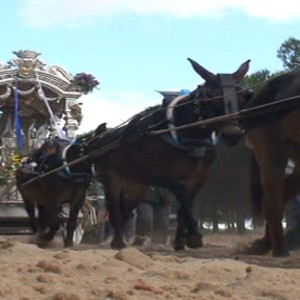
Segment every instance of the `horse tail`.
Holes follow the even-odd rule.
[[[262,205],[263,191],[260,176],[260,169],[255,157],[253,153],[251,154],[250,163],[250,198],[253,217],[261,217],[262,215],[262,210],[263,206]]]

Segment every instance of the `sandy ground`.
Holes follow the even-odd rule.
[[[270,256],[249,256],[242,253],[246,245],[256,237],[252,234],[242,235],[224,234],[204,236],[204,247],[197,250],[188,249],[181,252],[174,252],[171,247],[163,248],[156,246],[149,246],[143,249],[129,248],[119,251],[111,250],[108,246],[81,244],[76,246],[72,249],[63,249],[60,240],[55,240],[49,249],[41,249],[31,242],[31,236],[0,236],[0,299],[7,299],[38,300],[42,299],[61,300],[82,300],[117,299],[121,300],[132,299],[140,300],[147,299],[201,299],[205,300],[226,299],[239,299],[271,300],[300,299],[300,250],[292,252],[289,258],[274,258]]]

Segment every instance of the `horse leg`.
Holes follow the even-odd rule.
[[[47,220],[48,222],[48,216],[46,214],[46,209],[44,205],[37,204],[38,212],[38,229],[41,233],[42,232],[46,229],[48,225]]]
[[[183,227],[180,222],[179,220],[176,235],[174,247],[175,250],[181,250],[181,226],[187,230],[184,234],[184,244],[190,248],[199,248],[203,246],[202,238],[202,234],[198,232],[198,227],[197,222],[193,216],[191,210],[191,206],[190,206],[186,204],[182,204],[178,212],[178,216],[177,220],[183,219],[184,220]],[[176,243],[176,239],[177,237],[177,241]]]
[[[198,232],[197,223],[193,216],[191,207],[192,201],[191,196],[187,188],[182,184],[174,182],[165,187],[169,188],[173,192],[180,204],[177,214],[177,227],[174,241],[173,246],[175,251],[184,250],[185,243],[189,248],[197,248],[202,247],[202,235]]]
[[[29,217],[29,223],[33,234],[36,234],[38,229],[38,224],[35,215],[35,204],[29,201],[28,202],[24,196],[23,198],[24,206],[27,213]]]
[[[121,181],[119,177],[112,175],[105,175],[107,176],[102,176],[101,180],[104,187],[105,193],[106,204],[109,216],[109,220],[114,230],[114,236],[110,244],[111,248],[115,249],[119,249],[126,248],[127,246],[123,238],[123,229],[125,222],[121,210],[121,196],[122,190]]]
[[[247,252],[249,253],[247,254],[260,255],[264,255],[268,253],[272,248],[272,243],[270,237],[268,226],[268,224],[267,222],[265,229],[265,233],[264,237],[255,240],[249,248]]]
[[[266,180],[264,184],[265,198],[264,209],[265,215],[267,222],[267,227],[271,238],[273,251],[272,252],[272,256],[288,256],[289,254],[285,246],[284,235],[282,224],[283,215],[284,211],[284,200],[283,196],[284,192],[284,168],[279,169],[277,175],[274,173],[272,174],[273,178],[276,177],[276,180],[271,180],[268,182],[270,175],[267,175],[268,178],[262,180]]]
[[[194,217],[193,218],[192,212],[194,204],[194,200],[197,193],[205,182],[206,177],[208,169],[212,161],[206,161],[205,163],[201,161],[196,169],[196,173],[195,173],[186,180],[187,187],[189,192],[189,197],[187,198],[188,208],[192,217],[188,219],[186,224],[187,230],[186,241],[186,245],[191,248],[198,248],[203,246],[201,233],[199,233],[198,228],[198,224]]]
[[[73,239],[74,231],[76,230],[77,224],[78,215],[80,210],[83,206],[84,204],[87,187],[82,187],[81,191],[76,190],[76,194],[72,196],[73,202],[71,204],[69,217],[67,223],[67,232],[66,236],[64,240],[64,247],[73,247]]]
[[[137,231],[140,226],[137,227],[136,223],[138,222],[134,217],[133,211],[137,208],[140,201],[145,193],[145,185],[138,184],[127,180],[124,182],[121,194],[121,198],[120,202],[124,220],[123,236],[126,242],[130,242],[131,237],[135,235],[135,239],[133,245],[138,246],[141,244],[136,241],[144,241],[144,238],[140,239],[138,236],[139,232]],[[136,217],[139,218],[139,212]]]
[[[254,153],[252,151],[251,155],[250,166],[250,195],[252,212],[253,216],[253,220],[256,224],[262,220],[262,214],[263,190],[261,182],[261,175],[259,166],[255,157]],[[271,250],[272,246],[268,230],[268,226],[266,223],[265,228],[265,233],[264,237],[259,239],[255,240],[249,248],[247,252],[250,254],[261,255],[265,255]]]
[[[191,212],[192,206],[192,202],[191,204],[188,208],[190,211],[190,217],[186,219],[186,226],[187,230],[186,239],[186,245],[190,248],[199,248],[203,246],[202,238],[202,234],[198,231],[198,224],[194,217],[192,215],[192,210]]]
[[[77,208],[71,208],[70,210],[69,217],[67,223],[67,231],[66,236],[64,239],[64,246],[65,248],[69,247],[73,247],[73,236],[77,226],[77,220],[80,208],[76,207]]]
[[[60,227],[60,221],[58,215],[61,209],[60,207],[51,207],[51,208],[40,205],[39,208],[39,226],[41,231],[39,235],[39,246],[43,247],[47,245],[50,241],[52,241],[56,233]]]
[[[258,130],[254,129],[248,133],[248,137],[253,147],[254,152],[261,171],[261,181],[263,189],[263,210],[266,221],[266,229],[264,238],[256,241],[249,250],[256,250],[256,254],[264,254],[272,245],[272,256],[287,256],[288,252],[284,243],[284,237],[282,223],[284,208],[283,194],[284,192],[284,180],[286,160],[283,154],[283,150],[279,139],[272,129],[272,127],[265,127]]]

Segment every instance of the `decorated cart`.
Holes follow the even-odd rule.
[[[84,73],[80,73],[74,76],[63,68],[56,65],[48,66],[39,59],[40,53],[29,50],[13,51],[14,56],[7,64],[0,63],[0,185],[0,205],[5,205],[6,209],[10,205],[21,202],[15,187],[14,176],[14,171],[20,163],[23,157],[37,148],[43,143],[45,139],[51,136],[57,136],[71,140],[75,135],[82,118],[81,108],[78,100],[82,95],[90,92],[97,86],[98,82],[92,75]],[[0,219],[2,217],[0,208]]]

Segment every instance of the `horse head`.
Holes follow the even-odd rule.
[[[252,91],[241,86],[240,82],[248,72],[250,60],[248,60],[241,64],[237,70],[230,74],[215,74],[209,71],[193,60],[188,58],[193,68],[205,81],[203,84],[198,86],[196,90],[193,91],[191,95],[195,100],[199,107],[199,111],[203,119],[214,118],[222,115],[236,113],[252,96]],[[236,144],[244,133],[235,121],[229,121],[225,125],[214,127],[219,137],[227,143],[231,145]]]
[[[89,141],[93,138],[95,132],[91,132],[78,136],[74,142],[70,143],[63,149],[62,154],[62,159],[63,163],[66,167],[67,173],[77,176],[84,175],[88,176],[93,174],[93,167],[92,162],[88,159],[84,159],[84,157],[88,151],[87,150]],[[73,161],[80,161],[81,161],[70,166],[67,164],[71,163],[71,165]]]

